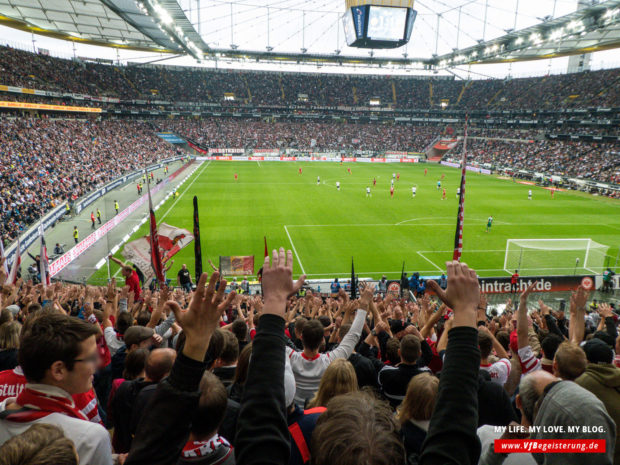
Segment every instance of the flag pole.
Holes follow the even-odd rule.
[[[194,215],[194,226],[193,230],[194,236],[195,269],[195,282],[197,283],[199,280],[203,270],[202,265],[202,254],[200,238],[199,214],[198,205],[198,200],[196,195],[193,199]]]
[[[466,115],[465,121],[462,160],[461,165],[461,177],[459,198],[459,202],[455,235],[454,249],[453,256],[453,260],[460,261],[463,247],[463,234],[464,212],[465,191],[467,160],[467,148],[468,126],[468,115]]]

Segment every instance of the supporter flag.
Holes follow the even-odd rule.
[[[220,264],[220,272],[222,276],[250,275],[254,275],[254,256],[219,256]]]
[[[155,215],[154,212],[149,184],[147,181],[147,189],[149,204],[149,208],[150,216],[149,214],[150,226],[150,241],[151,265],[155,276],[159,284],[165,283],[162,260],[159,245],[159,240]]]
[[[455,235],[454,245],[453,260],[460,261],[462,252],[463,242],[463,233],[464,211],[465,191],[467,156],[467,131],[468,117],[466,117],[464,131],[463,150],[461,166],[462,171],[461,176],[459,202]]]
[[[270,254],[269,253],[267,245],[266,236],[264,236],[264,257],[266,257]]]
[[[350,280],[351,286],[350,295],[351,299],[356,299],[356,285],[354,267],[354,260],[352,256],[351,282]]]
[[[46,245],[42,229],[40,231],[41,238],[40,257],[40,275],[41,283],[45,286],[49,286],[51,283],[49,272],[49,262]]]
[[[21,264],[21,248],[20,239],[18,238],[16,251],[15,252],[15,258],[11,267],[10,271],[8,275],[8,284],[15,284],[17,280],[17,272]],[[4,250],[3,252],[2,251],[4,257]],[[5,264],[6,267],[6,261]]]
[[[200,237],[199,217],[198,208],[198,203],[197,196],[194,196],[193,200],[194,212],[194,224],[193,228],[194,238],[195,269],[195,279],[197,283],[202,273],[202,255]]]
[[[5,259],[5,261],[3,263],[4,270],[7,275],[9,274],[8,265],[6,261],[6,257],[4,247],[3,242],[0,238],[0,257],[4,257]]]
[[[159,250],[162,265],[164,265],[177,253],[195,238],[189,231],[169,225],[165,223],[161,223],[158,228],[157,234]],[[136,265],[144,274],[146,283],[155,276],[155,271],[152,265],[151,236],[147,235],[126,244],[122,253],[123,257],[128,261]]]

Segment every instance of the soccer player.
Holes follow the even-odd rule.
[[[518,290],[518,281],[519,277],[518,270],[515,270],[515,272],[511,277],[511,293],[516,293]]]
[[[336,186],[338,191],[340,191],[340,182],[336,182]]]
[[[120,213],[119,212],[119,204],[117,200],[115,200],[114,203],[114,207],[116,211],[116,214]]]
[[[397,181],[400,179],[400,173],[397,173],[397,179],[396,177]]]
[[[95,230],[95,216],[93,211],[91,211],[90,220],[91,218],[91,229]]]
[[[391,185],[393,188],[394,184],[394,179],[392,179],[391,181]]]
[[[551,196],[552,200],[554,197],[555,189],[552,188],[550,191]]]
[[[414,185],[414,187],[412,187],[412,197],[415,198],[417,189]]]
[[[487,225],[486,230],[487,234],[489,232],[492,226],[493,218],[494,217],[490,216],[487,221]]]
[[[426,167],[424,171],[424,176],[426,176],[428,171]]]
[[[376,178],[373,178],[373,187],[376,186]]]
[[[239,180],[238,179],[238,174],[236,173],[235,172],[234,177],[235,181]]]
[[[446,198],[446,188],[443,188],[442,195],[442,200],[445,200]]]
[[[441,180],[443,180],[445,178],[445,174],[443,173],[442,172]]]
[[[460,187],[458,187],[456,193],[456,198],[459,199],[460,197],[461,190]]]
[[[137,194],[140,195],[141,191],[140,184],[139,182],[136,186],[137,190]]]
[[[321,184],[320,183],[320,176],[318,176],[317,179],[317,185]]]
[[[351,170],[349,167],[347,170],[349,174],[353,174],[351,172]]]
[[[300,176],[302,173],[302,169],[300,166],[299,170],[298,174],[299,173]]]
[[[77,226],[74,226],[73,233],[73,237],[76,245],[79,241],[79,232]]]
[[[367,186],[366,191],[366,197],[370,197],[371,195],[371,191],[370,187]]]
[[[393,173],[393,178],[391,179],[395,179],[396,177],[396,173]]]
[[[528,200],[532,200],[532,191],[531,188],[528,192]]]
[[[101,212],[99,208],[97,208],[97,212],[96,213],[99,225],[100,224],[102,224],[101,217]]]
[[[440,190],[441,188],[441,181],[437,181],[437,190]]]
[[[390,194],[392,198],[394,195],[394,189],[393,184],[390,189]]]

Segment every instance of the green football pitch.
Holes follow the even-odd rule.
[[[294,275],[307,273],[309,280],[350,276],[352,256],[359,277],[398,277],[404,264],[407,273],[418,272],[428,276],[439,275],[452,256],[458,203],[456,192],[460,181],[459,169],[427,164],[386,164],[291,162],[212,162],[203,163],[181,188],[178,199],[169,198],[156,213],[157,221],[192,230],[193,220],[192,196],[198,196],[204,270],[207,258],[218,264],[218,256],[255,255],[255,274],[263,262],[265,235],[270,249],[282,246],[293,250],[295,261]],[[586,247],[587,241],[528,241],[524,247],[510,249],[507,269],[519,267],[522,275],[588,274],[608,265],[614,267],[620,242],[620,201],[574,192],[556,192],[553,199],[548,190],[503,179],[468,172],[467,179],[462,260],[476,269],[480,276],[505,276],[506,247],[508,239],[590,239],[609,248]],[[174,256],[175,264],[167,275],[174,278],[184,262],[193,273],[194,252],[191,244]],[[103,267],[90,278],[92,283],[104,282],[108,271]],[[394,182],[395,196],[390,198],[390,182],[394,172],[401,176]],[[132,236],[131,240],[148,233],[148,222]],[[490,231],[485,232],[488,216],[495,218]],[[439,179],[446,192],[446,200],[436,186]],[[112,263],[111,274],[117,274],[118,267]],[[528,200],[528,189],[533,191],[533,200]],[[371,197],[366,196],[366,187],[371,187]],[[416,197],[412,196],[412,186],[417,187]]]

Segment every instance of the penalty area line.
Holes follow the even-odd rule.
[[[417,254],[432,265],[433,265],[437,270],[442,271],[444,270],[438,266],[432,261],[426,257],[425,256],[425,255],[418,251]]]
[[[306,274],[298,253],[293,242],[287,227],[288,226],[284,225],[284,228],[292,247],[294,253],[301,269],[302,273],[302,274]]]

